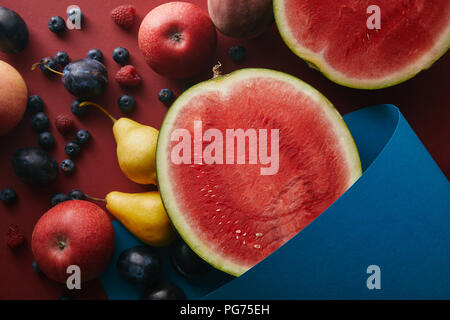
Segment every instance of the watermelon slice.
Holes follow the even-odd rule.
[[[296,78],[280,72],[264,69],[244,69],[202,83],[191,88],[180,96],[171,107],[162,124],[157,147],[157,175],[161,196],[171,221],[188,245],[201,257],[216,268],[236,276],[240,275],[274,251],[305,227],[318,216],[351,186],[361,174],[361,165],[354,141],[342,117],[327,99],[312,87]],[[219,141],[217,136],[209,141],[197,139],[194,128],[200,120],[202,124],[202,131],[205,137],[209,129],[214,129],[225,137],[227,129],[266,130],[266,141],[259,136],[258,147],[266,145],[270,155],[278,154],[278,169],[268,174],[263,174],[261,169],[270,166],[265,162],[250,163],[250,151],[257,146],[249,138],[246,142],[244,163],[237,163],[238,151],[230,158],[224,139],[222,147],[215,149],[223,151],[223,164],[206,164],[206,160],[195,158],[200,154],[205,155],[212,141]],[[178,148],[183,140],[178,134],[180,129],[189,135],[189,145],[181,152]],[[174,161],[174,155],[187,155],[183,163]],[[278,129],[278,149],[272,148],[277,142],[271,138]],[[233,165],[224,158],[236,160]],[[259,156],[264,153],[258,149]]]
[[[275,19],[282,37],[291,50],[301,58],[309,62],[331,80],[342,85],[363,89],[378,89],[398,84],[411,78],[421,71],[428,68],[450,48],[450,0],[335,0],[331,1],[303,0],[274,0]],[[372,27],[377,11],[369,7],[374,5],[378,6],[381,19],[379,29]]]

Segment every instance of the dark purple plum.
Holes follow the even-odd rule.
[[[141,285],[152,285],[159,279],[162,269],[162,265],[160,257],[156,253],[152,247],[140,245],[130,248],[129,248],[122,252],[118,258],[117,263],[117,267],[120,274],[128,281],[134,284]]]
[[[0,51],[7,53],[16,53],[22,51],[28,45],[29,34],[27,26],[23,19],[15,12],[7,8],[0,6]]]
[[[176,285],[172,283],[168,282],[169,283],[162,283],[152,287],[147,288],[141,295],[141,300],[186,300],[185,293]]]
[[[104,65],[99,61],[92,59],[82,59],[70,63],[64,68],[63,72],[62,81],[67,90],[76,97],[82,99],[90,99],[101,95],[105,90],[108,84],[108,74]]]
[[[183,276],[187,278],[199,276],[207,273],[213,268],[208,264],[202,259],[183,241],[179,239],[172,244],[171,249],[171,261],[176,271]]]
[[[58,162],[47,153],[41,149],[35,148],[23,148],[14,152],[12,159],[12,165],[15,172],[21,181],[27,184],[35,186],[48,186],[56,180],[58,173]]]

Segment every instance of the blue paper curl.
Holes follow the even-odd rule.
[[[358,181],[320,216],[282,247],[240,277],[234,279],[216,270],[204,278],[193,282],[183,279],[174,272],[169,263],[165,260],[165,278],[178,284],[190,299],[199,299],[206,295],[205,299],[450,299],[450,184],[397,108],[392,105],[381,105],[360,110],[343,116],[358,146],[364,173]],[[112,263],[101,279],[109,299],[137,299],[142,289],[133,286],[122,280],[114,265],[119,252],[140,242],[115,221],[117,241],[116,253]],[[366,280],[372,275],[366,271],[372,264],[380,267],[380,289],[368,289]]]

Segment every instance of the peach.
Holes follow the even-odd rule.
[[[231,37],[248,39],[256,37],[265,32],[272,23],[274,19],[273,14],[272,0],[208,0],[208,10],[211,18],[217,29],[224,34]]]
[[[4,135],[18,125],[24,114],[27,102],[27,87],[20,73],[13,67],[7,63],[0,60],[0,75],[1,73],[0,82],[0,136]]]

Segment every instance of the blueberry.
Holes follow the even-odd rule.
[[[156,280],[160,277],[162,269],[161,259],[151,247],[143,245],[139,245],[134,247],[127,249],[120,254],[117,261],[117,267],[120,274],[128,281],[134,284],[141,285],[150,285],[156,282]]]
[[[14,189],[10,188],[4,188],[0,193],[0,200],[4,203],[8,205],[13,203],[16,201],[17,197],[17,195]]]
[[[136,105],[136,102],[133,96],[126,94],[122,95],[121,95],[118,100],[118,105],[120,110],[125,113],[131,113],[134,109]]]
[[[62,193],[58,193],[54,195],[53,195],[51,199],[51,206],[53,207],[63,202],[71,200],[71,198],[67,195]]]
[[[80,152],[80,147],[77,143],[73,142],[68,142],[65,146],[65,152],[69,157],[73,158],[77,156]]]
[[[101,62],[103,61],[103,55],[102,51],[96,48],[94,49],[89,50],[87,56],[89,59],[93,59],[98,61]]]
[[[70,63],[64,68],[63,73],[62,81],[66,89],[72,94],[78,98],[83,99],[89,99],[94,98],[102,94],[108,85],[108,74],[104,65],[99,61],[92,59],[82,59]]]
[[[168,282],[169,283],[161,283],[156,286],[147,288],[141,296],[141,300],[185,300],[186,297],[183,291],[176,285],[172,283]]]
[[[70,159],[66,159],[62,161],[60,165],[61,170],[66,174],[70,174],[74,171],[75,167],[75,163],[71,160]]]
[[[43,132],[47,130],[48,130],[50,122],[49,119],[46,114],[42,112],[39,112],[32,116],[31,125],[34,130],[38,132]]]
[[[55,141],[53,135],[49,132],[44,132],[40,134],[38,140],[39,145],[44,149],[48,150],[52,148],[54,145]]]
[[[126,48],[120,47],[118,47],[113,50],[113,58],[118,64],[123,65],[127,64],[128,61],[130,56],[129,53],[129,52]]]
[[[49,76],[53,74],[54,73],[48,68],[52,68],[50,69],[56,70],[57,68],[57,64],[55,60],[53,58],[49,57],[44,57],[40,62],[40,69],[45,75]]]
[[[64,67],[70,62],[70,59],[67,53],[63,51],[58,51],[60,52],[57,52],[54,59],[59,66]]]
[[[163,89],[159,91],[158,96],[159,99],[162,103],[167,104],[168,104],[173,101],[174,97],[174,96],[173,92],[169,89]]]
[[[231,58],[235,63],[239,63],[243,61],[246,57],[246,51],[245,47],[237,45],[238,46],[234,46],[229,49],[229,54]]]
[[[85,115],[87,111],[87,107],[80,107],[80,103],[84,101],[82,100],[76,100],[72,102],[71,107],[71,112],[75,115],[79,117],[81,117]]]
[[[75,136],[76,138],[76,142],[80,145],[87,143],[90,140],[91,136],[89,131],[85,129],[82,129],[78,131]]]
[[[33,261],[32,263],[32,267],[35,272],[39,274],[42,273],[42,272],[38,265],[36,261]]]
[[[37,95],[32,95],[28,97],[27,105],[27,109],[33,114],[35,114],[43,111],[44,103],[42,99],[42,98]]]
[[[84,200],[86,198],[84,193],[81,190],[75,189],[69,193],[70,198],[73,200]]]
[[[59,34],[65,31],[66,26],[65,21],[62,17],[58,16],[55,16],[51,17],[48,23],[48,26],[49,30],[57,34]]]

